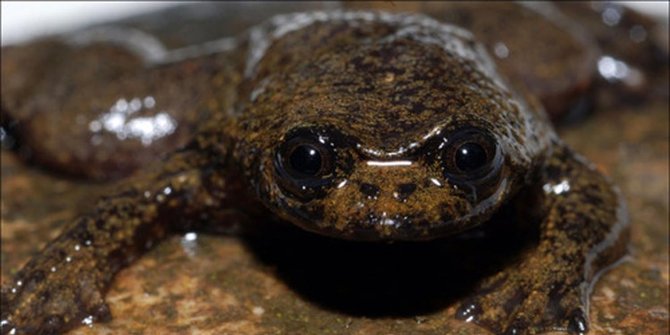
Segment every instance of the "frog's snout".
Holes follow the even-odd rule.
[[[398,201],[403,202],[410,198],[417,189],[417,184],[413,182],[407,182],[396,184],[393,188],[392,197]],[[359,192],[365,197],[369,199],[375,199],[379,197],[381,192],[381,188],[377,185],[365,182],[359,184]]]
[[[436,227],[447,232],[451,230],[453,223],[462,223],[460,219],[469,215],[472,209],[472,205],[460,190],[454,188],[429,169],[416,162],[392,165],[387,162],[375,162],[371,164],[360,164],[346,180],[330,191],[322,201],[316,202],[323,206],[320,226],[327,227],[326,234],[355,239],[410,240],[429,238]]]
[[[393,194],[396,199],[400,201],[404,201],[410,197],[417,189],[417,185],[414,183],[402,183],[397,185],[396,190]]]

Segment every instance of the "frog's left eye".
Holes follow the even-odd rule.
[[[323,193],[323,187],[329,185],[334,177],[337,155],[335,148],[325,135],[320,135],[308,129],[304,129],[295,132],[288,136],[276,151],[274,164],[279,183],[284,189],[293,195],[305,200],[317,197]]]
[[[453,133],[448,137],[441,157],[443,169],[447,178],[465,182],[478,182],[487,180],[489,176],[497,175],[502,165],[502,156],[496,140],[485,131],[475,128],[464,128]]]
[[[296,139],[283,146],[279,153],[282,167],[288,175],[297,180],[304,180],[316,178],[320,178],[328,174],[332,164],[332,158],[333,154],[330,149],[317,142],[316,143],[299,139]]]

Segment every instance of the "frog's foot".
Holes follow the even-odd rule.
[[[22,271],[11,284],[2,287],[0,329],[0,334],[59,334],[77,325],[109,320],[111,316],[109,309],[103,298],[102,292],[99,286],[99,272],[93,269],[79,268],[64,266],[60,268],[51,265],[46,269],[40,264],[31,264]]]
[[[588,284],[573,266],[564,266],[550,259],[540,262],[536,257],[535,261],[523,262],[517,267],[505,270],[485,280],[473,295],[462,304],[457,313],[458,318],[481,325],[497,334],[513,335],[526,334],[535,334],[550,330],[567,331],[572,334],[585,334],[588,330],[586,308],[585,304]]]

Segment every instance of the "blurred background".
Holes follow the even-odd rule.
[[[168,7],[184,4],[184,2],[91,2],[81,1],[71,2],[17,1],[3,1],[1,10],[2,34],[2,45],[17,43],[40,35],[58,33],[69,31],[92,24],[115,20],[137,14],[149,12]],[[623,1],[622,4],[649,15],[662,19],[667,20],[669,8],[667,1],[648,2],[636,1]]]

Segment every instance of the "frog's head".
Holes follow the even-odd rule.
[[[535,122],[526,105],[506,89],[483,50],[465,31],[438,23],[422,16],[341,12],[300,15],[282,19],[291,29],[272,28],[267,34],[273,36],[258,63],[248,69],[247,100],[241,104],[239,120],[243,140],[238,143],[236,152],[262,200],[280,216],[306,229],[329,235],[354,239],[429,239],[468,229],[488,218],[513,192],[522,177],[526,176],[541,145],[533,134]]]

